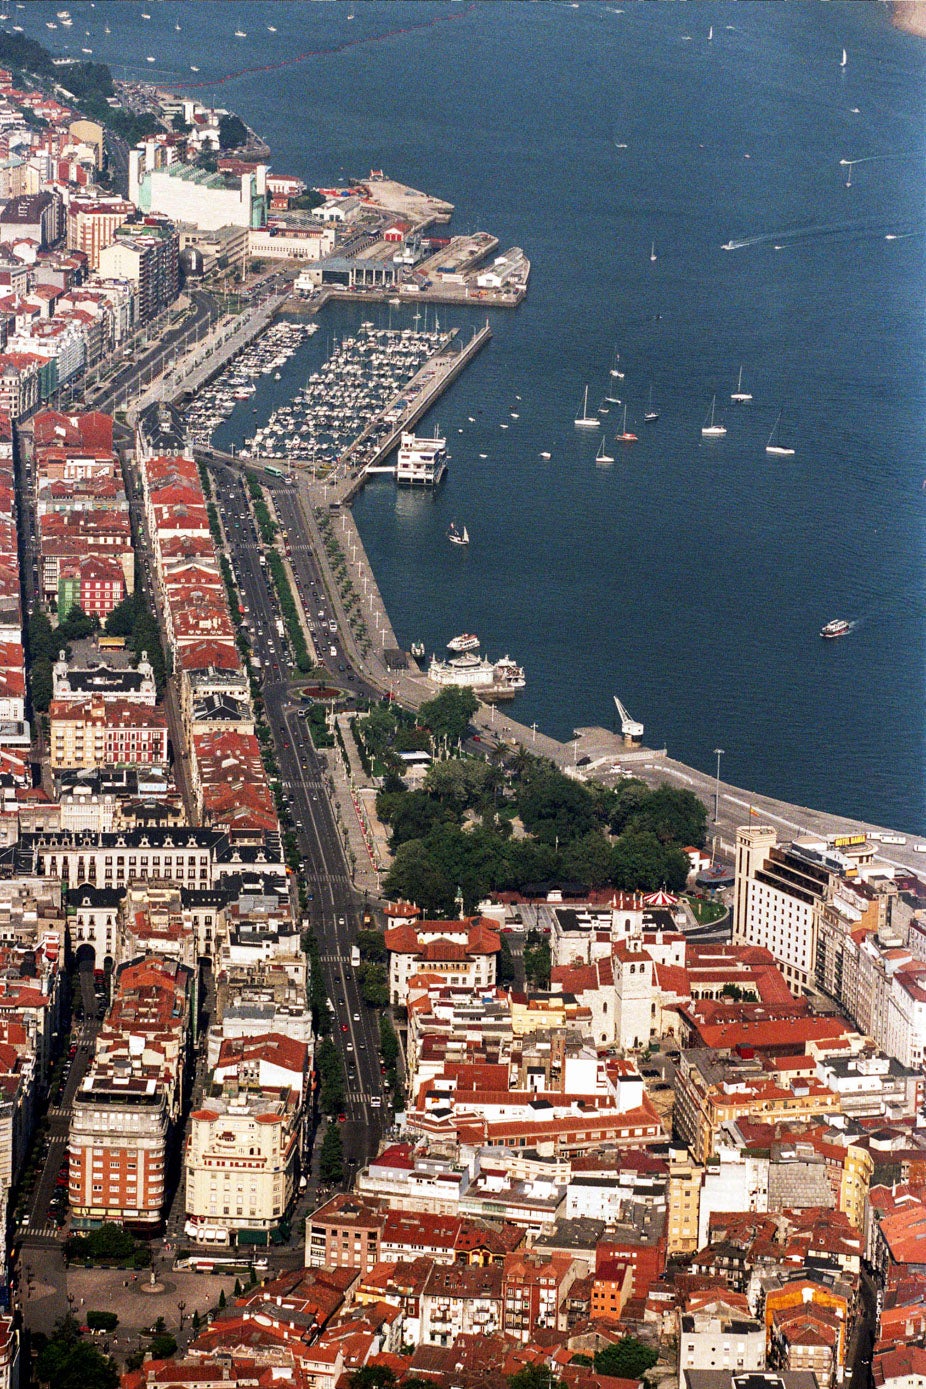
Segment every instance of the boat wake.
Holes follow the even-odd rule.
[[[922,229],[893,231],[889,222],[857,220],[824,225],[814,224],[793,228],[780,229],[739,238],[732,238],[721,246],[724,251],[734,251],[771,245],[776,251],[792,245],[844,239],[876,237],[880,239],[901,239],[924,234]]]

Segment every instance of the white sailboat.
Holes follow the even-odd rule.
[[[604,437],[602,437],[599,449],[595,457],[595,462],[602,465],[611,464],[615,461],[614,457],[606,452],[605,441]]]
[[[650,262],[655,262],[657,259],[657,255],[655,251],[655,243],[653,240],[651,243]]]
[[[845,69],[847,65],[847,52],[844,47],[842,50],[841,60],[839,65],[841,69]]]
[[[466,525],[463,525],[462,532],[457,529],[455,522],[451,522],[450,526],[447,533],[447,537],[451,544],[459,546],[468,546],[470,542],[468,531]]]
[[[644,422],[655,422],[659,417],[659,411],[654,408],[653,401],[653,388],[651,384],[649,391],[649,397],[648,406],[643,416]]]
[[[795,452],[795,448],[781,444],[778,440],[778,433],[782,412],[780,409],[766,446],[766,453],[770,455],[787,457],[794,456]]]
[[[612,378],[622,380],[624,379],[624,372],[620,368],[620,353],[615,349],[611,368],[609,373]]]
[[[735,403],[746,403],[751,402],[753,398],[751,393],[743,391],[742,384],[743,368],[740,366],[737,386],[735,391],[731,395],[730,400]]]
[[[725,426],[715,423],[715,412],[716,396],[713,396],[708,419],[704,426],[702,426],[701,433],[703,437],[722,437],[726,435],[727,431]]]
[[[581,428],[596,428],[600,427],[600,420],[595,416],[588,416],[588,387],[586,384],[582,410],[582,414],[574,420],[575,426]]]
[[[709,29],[708,35],[707,37],[709,42],[713,40],[713,26],[711,25]]]

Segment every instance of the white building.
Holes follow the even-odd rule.
[[[218,173],[214,174],[175,161],[158,168],[150,164],[146,148],[129,151],[129,197],[141,211],[159,213],[173,220],[192,223],[204,230],[217,230],[227,224],[257,229],[265,225],[267,201],[266,165],[258,165],[254,171],[235,177]]]
[[[776,830],[766,825],[749,825],[738,828],[735,890],[734,943],[759,946],[770,950],[790,986],[803,987],[814,982],[817,939],[817,907],[828,895],[831,873],[823,864],[804,859],[792,848],[778,848]]]
[[[721,1370],[739,1373],[754,1370],[763,1370],[765,1366],[765,1329],[761,1322],[751,1317],[745,1299],[738,1295],[716,1294],[698,1299],[696,1309],[679,1312],[679,1378],[688,1370]]]
[[[186,1234],[192,1238],[208,1237],[223,1243],[240,1231],[268,1233],[277,1227],[287,1210],[294,1192],[301,1152],[302,1106],[296,1091],[255,1089],[208,1099],[190,1115],[184,1163],[186,1180]]]

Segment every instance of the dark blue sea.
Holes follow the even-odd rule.
[[[119,75],[156,80],[238,110],[273,146],[274,167],[325,185],[376,168],[455,202],[454,231],[484,228],[527,251],[533,267],[529,296],[518,312],[491,314],[494,340],[434,411],[453,455],[448,480],[435,498],[397,493],[387,479],[370,485],[355,512],[400,640],[439,648],[457,631],[476,630],[493,658],[507,651],[525,665],[529,683],[512,712],[559,737],[586,723],[613,723],[613,693],[646,725],[646,741],[707,770],[721,745],[725,779],[794,801],[926,833],[926,730],[924,724],[926,465],[926,211],[926,42],[891,29],[888,5],[848,3],[403,3],[90,3],[70,0],[73,29],[48,31],[56,5],[9,6],[9,22],[65,52],[88,46]],[[585,383],[599,401],[616,347],[635,445],[613,446],[614,465],[595,466],[597,440],[573,429]],[[368,307],[326,310],[320,332],[277,389],[296,385],[330,338],[370,315]],[[234,417],[224,438],[240,438],[271,402],[271,387]],[[768,457],[764,446],[779,411],[794,458]],[[715,393],[727,438],[702,442],[700,429]],[[818,628],[834,616],[854,623],[846,640],[821,642]],[[444,540],[450,519],[467,524],[473,543],[462,553]],[[740,365],[754,402],[735,410],[729,401]],[[474,318],[446,309],[441,320],[469,329]],[[659,421],[641,423],[651,386]]]

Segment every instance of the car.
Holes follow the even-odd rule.
[[[347,1033],[349,1030],[347,1023],[341,1023],[341,1029],[342,1033]]]
[[[345,1113],[339,1113],[337,1120],[340,1124],[346,1122],[347,1117]]]
[[[345,920],[344,916],[338,916],[338,926],[345,926]]]
[[[354,1047],[352,1043],[348,1042],[346,1046],[346,1051],[351,1054],[354,1050]]]
[[[370,1100],[370,1106],[373,1108],[377,1108],[381,1107],[382,1103],[381,1097],[373,1095]]]
[[[358,1022],[360,1021],[360,1015],[358,1011],[353,1014],[353,1021]]]

